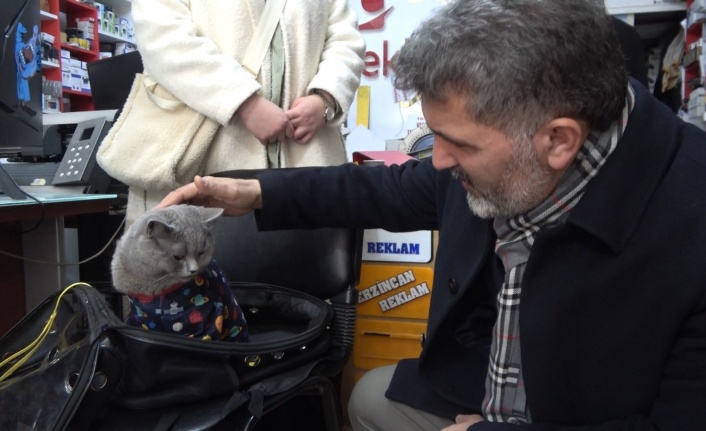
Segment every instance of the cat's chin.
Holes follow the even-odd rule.
[[[188,282],[194,279],[194,275],[186,276],[172,275],[169,279],[169,285],[172,286],[179,284],[183,284]]]
[[[157,282],[151,282],[144,283],[145,287],[141,289],[133,289],[134,292],[151,296],[159,295],[166,291],[190,282],[194,279],[195,275],[188,275],[180,276],[176,274],[171,274],[167,277],[163,277]]]
[[[176,275],[178,274],[173,275],[173,281],[172,285],[177,284],[183,284],[189,282],[193,280],[200,274],[203,272],[203,269],[194,274],[190,274],[192,273],[181,275]]]

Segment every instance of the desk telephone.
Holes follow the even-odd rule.
[[[52,185],[74,185],[85,184],[99,192],[103,191],[110,181],[108,175],[97,165],[96,158],[97,149],[110,127],[110,123],[103,116],[78,123],[69,144],[53,178]]]
[[[50,186],[84,186],[83,193],[104,193],[112,179],[100,168],[96,161],[97,150],[102,140],[107,133],[112,123],[105,116],[86,120],[77,123],[75,130],[60,163],[52,163],[50,167],[55,170]],[[5,171],[10,171],[8,176],[4,170],[0,170],[0,188],[8,195],[14,199],[25,199],[26,197],[12,177],[20,174],[34,164],[4,164]],[[47,173],[51,176],[51,172]]]

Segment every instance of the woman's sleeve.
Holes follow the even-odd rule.
[[[342,111],[338,114],[345,118],[359,85],[364,65],[365,42],[358,29],[358,21],[355,13],[348,4],[347,0],[330,0],[327,31],[327,35],[317,72],[309,85],[309,89],[320,89],[325,90],[332,95]]]
[[[192,20],[192,13],[187,0],[133,0],[131,11],[134,20],[136,41],[143,60],[145,72],[165,88],[189,106],[224,125],[228,123],[240,104],[260,89],[260,84],[231,56],[223,54],[213,40],[199,34],[198,27]],[[233,25],[246,24],[250,26],[249,22],[240,23],[234,16]]]

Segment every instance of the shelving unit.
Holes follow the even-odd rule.
[[[99,60],[100,56],[99,47],[101,43],[117,43],[121,42],[134,43],[134,41],[111,32],[102,30],[98,17],[98,12],[95,6],[75,0],[48,0],[49,11],[40,11],[41,17],[41,31],[55,37],[51,47],[58,52],[64,51],[70,53],[71,57],[84,64]],[[75,27],[76,19],[93,21],[93,32],[92,37],[85,38],[93,41],[89,50],[67,42],[61,42],[61,21],[60,17],[62,13],[66,15],[66,24],[68,28]],[[86,89],[74,89],[63,86],[61,108],[62,112],[68,112],[68,107],[64,105],[63,99],[67,98],[70,103],[70,111],[85,111],[94,110],[91,93]],[[48,80],[62,82],[62,72],[66,73],[68,60],[59,56],[59,63],[43,61],[42,66],[42,74]],[[102,0],[101,3],[110,8],[118,16],[129,16],[131,7],[131,0]]]
[[[60,32],[59,13],[59,5],[57,0],[52,2],[49,2],[50,10],[49,12],[40,10],[41,27],[42,32],[55,36],[53,43],[51,45],[57,54],[57,63],[42,60],[42,74],[48,80],[61,82],[61,68],[59,55],[60,49],[60,41],[58,37]]]
[[[687,1],[667,1],[645,0],[606,0],[605,2],[608,12],[613,15],[624,15],[633,16],[637,14],[682,11],[686,10],[687,5]]]
[[[657,38],[667,30],[676,22],[678,22],[684,18],[687,7],[687,1],[631,0],[605,0],[606,7],[609,14],[619,17],[631,25],[635,26],[643,39],[648,40]]]
[[[95,7],[73,0],[60,0],[61,10],[66,13],[68,27],[78,19],[84,20],[91,19],[97,23],[97,12]],[[87,49],[76,46],[69,43],[61,43],[61,49],[69,52],[71,56],[82,62],[88,63],[99,60],[99,42],[97,26],[94,24],[93,28],[92,43],[91,48]],[[82,111],[93,110],[93,104],[91,94],[89,91],[76,90],[64,88],[64,95],[69,95],[72,111]],[[66,59],[62,58],[62,62]]]
[[[643,40],[646,41],[663,43],[665,36],[676,34],[676,30],[680,27],[684,29],[684,49],[680,69],[679,107],[678,114],[687,121],[691,122],[702,128],[706,129],[706,115],[704,111],[703,88],[706,83],[706,72],[703,59],[703,49],[704,28],[706,24],[705,12],[696,18],[692,12],[695,3],[704,4],[695,0],[676,1],[658,0],[605,0],[608,12],[614,15],[619,15],[629,23],[635,25]],[[677,103],[676,95],[667,97],[670,104]],[[694,105],[698,103],[699,108],[694,116]],[[690,104],[692,110],[687,114]],[[700,99],[696,98],[695,94],[699,95]],[[698,89],[697,93],[693,92]]]
[[[101,0],[100,2],[111,9],[117,17],[129,16],[131,9],[131,0]],[[134,40],[126,38],[111,32],[99,28],[98,32],[101,43],[118,43],[122,42],[135,44]]]
[[[684,70],[683,89],[684,99],[689,101],[692,91],[699,87],[704,87],[704,71],[701,66],[700,56],[702,56],[703,48],[699,42],[703,36],[703,22],[695,21],[691,17],[687,21],[685,43],[685,48],[683,64]],[[695,1],[689,0],[688,3],[689,9]]]
[[[75,58],[86,63],[98,60],[98,36],[97,29],[94,25],[93,43],[90,50],[61,41],[61,31],[60,14],[65,12],[67,24],[76,22],[76,18],[96,20],[96,8],[75,0],[48,0],[49,12],[40,11],[42,32],[52,35],[55,39],[51,46],[59,52],[67,51]],[[94,110],[90,91],[79,91],[64,87],[62,91],[63,97],[68,97],[72,111],[79,111]],[[42,73],[48,80],[62,82],[62,64],[67,60],[59,55],[59,64],[43,61]],[[66,111],[62,97],[60,105],[62,112]],[[63,64],[65,70],[67,64]]]

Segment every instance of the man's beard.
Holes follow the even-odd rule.
[[[510,217],[524,213],[535,207],[545,199],[549,192],[547,187],[551,180],[551,173],[549,169],[541,165],[532,149],[531,141],[525,140],[513,143],[515,150],[506,170],[498,183],[490,187],[483,188],[476,185],[468,174],[459,165],[451,170],[453,178],[465,182],[473,187],[475,193],[467,192],[467,200],[469,207],[474,214],[482,218],[489,218]]]

